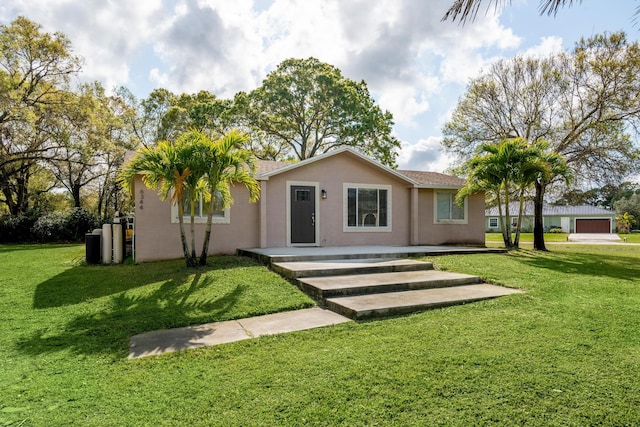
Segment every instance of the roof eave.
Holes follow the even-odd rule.
[[[459,190],[464,186],[458,185],[453,185],[433,184],[419,184],[415,186],[420,189],[434,189]]]

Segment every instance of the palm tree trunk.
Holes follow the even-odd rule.
[[[212,229],[213,205],[213,198],[212,196],[211,207],[208,216],[207,221],[202,251],[200,256],[199,263],[201,266],[205,266],[207,262],[207,258],[209,247],[210,238]]]
[[[185,230],[184,229],[184,223],[183,218],[184,212],[182,206],[182,201],[180,200],[176,203],[178,203],[178,218],[180,231],[181,241],[183,252],[185,258],[185,262],[187,267],[191,267],[191,260],[187,243]]]
[[[499,188],[497,194],[497,199],[499,214],[500,223],[503,240],[504,244],[505,244],[505,248],[508,248],[508,240],[505,222],[506,222],[503,213]]]
[[[195,203],[193,200],[191,201],[190,224],[191,241],[190,262],[191,266],[196,266],[197,264],[196,260],[195,241]]]
[[[509,186],[505,185],[505,208],[506,226],[505,247],[510,250],[513,246],[511,238],[511,226],[509,204],[509,192],[508,187]]]
[[[517,250],[519,247],[519,241],[521,232],[521,228],[524,202],[524,190],[523,188],[520,192],[519,197],[519,201],[518,220],[516,230],[516,234],[514,242],[514,246]]]
[[[542,181],[536,181],[535,184],[534,211],[534,250],[547,251],[544,240],[544,236],[543,215],[542,216],[544,194],[546,187],[546,183]]]

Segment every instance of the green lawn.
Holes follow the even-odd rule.
[[[525,289],[526,293],[483,302],[383,320],[352,323],[130,361],[126,358],[128,336],[144,331],[309,306],[310,301],[286,282],[251,262],[231,257],[216,258],[211,267],[193,272],[183,268],[180,261],[109,267],[80,267],[81,246],[0,246],[0,425],[30,426],[77,425],[105,426],[170,425],[208,426],[337,425],[639,425],[640,419],[640,250],[636,246],[553,245],[552,252],[542,254],[526,250],[503,254],[447,256],[432,259],[440,269],[477,274],[494,283]]]
[[[568,237],[568,233],[545,233],[544,238],[546,243],[553,243],[566,242]],[[485,242],[491,246],[495,246],[495,243],[502,244],[503,240],[501,233],[485,233]],[[640,244],[640,233],[633,233],[631,234],[619,234],[620,239],[627,239],[627,243]],[[521,233],[520,242],[525,244],[529,243],[533,243],[533,233]]]
[[[546,242],[567,242],[568,233],[545,233],[544,237]],[[487,243],[503,243],[502,233],[486,233],[485,238]],[[525,243],[533,243],[533,233],[521,233],[520,242]]]

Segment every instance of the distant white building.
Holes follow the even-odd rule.
[[[569,206],[543,205],[543,221],[545,233],[554,228],[561,228],[564,233],[614,233],[616,228],[615,220],[616,212],[607,209],[589,205]],[[500,226],[498,206],[485,210],[485,228],[487,232],[500,232]],[[534,223],[534,202],[526,202],[524,207],[521,231],[526,232],[532,232]],[[510,211],[509,223],[514,226],[518,223],[518,202],[509,205]],[[503,215],[505,214],[503,206]]]

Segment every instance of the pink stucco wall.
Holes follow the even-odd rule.
[[[484,214],[485,208],[484,193],[474,194],[467,199],[468,207],[467,224],[440,224],[434,223],[434,192],[439,190],[427,189],[419,189],[419,217],[418,240],[418,245],[435,245],[458,244],[479,245],[483,246],[485,243]]]
[[[234,253],[238,248],[269,247],[287,247],[287,183],[300,182],[317,183],[319,192],[324,189],[327,193],[327,199],[319,198],[317,209],[318,246],[376,245],[393,245],[484,244],[484,194],[469,197],[468,224],[434,224],[434,189],[417,189],[419,218],[416,222],[417,230],[411,228],[412,192],[410,183],[394,174],[376,166],[349,152],[345,151],[271,176],[262,183],[261,202],[249,203],[247,190],[240,186],[233,187],[232,192],[235,201],[230,210],[230,224],[214,224],[209,254]],[[141,262],[182,257],[179,225],[171,223],[171,207],[169,201],[161,201],[154,190],[147,189],[138,177],[135,182],[136,226],[136,261]],[[358,184],[391,186],[391,230],[374,232],[344,231],[343,199],[343,186],[345,182]],[[206,224],[196,224],[196,244],[199,253]],[[261,221],[261,210],[267,215]],[[188,236],[189,223],[184,225]]]
[[[268,220],[267,239],[267,247],[287,247],[287,214],[286,210],[287,182],[303,182],[318,183],[318,191],[324,189],[327,193],[327,199],[319,199],[317,227],[319,227],[319,246],[372,245],[408,245],[410,241],[410,184],[376,166],[370,164],[348,152],[344,152],[271,177],[267,182],[267,216]],[[343,184],[347,183],[392,185],[392,207],[391,232],[343,232]]]
[[[156,191],[149,189],[137,178],[135,182],[135,199],[136,229],[135,234],[136,262],[144,262],[156,260],[179,258],[183,256],[180,238],[179,224],[171,224],[171,206],[169,201],[160,201]],[[231,224],[213,224],[209,250],[209,254],[234,253],[238,247],[259,247],[259,203],[249,203],[248,191],[243,187],[237,186],[232,189],[234,202],[230,210]],[[206,224],[196,224],[196,248],[199,256],[202,245]],[[184,226],[189,240],[189,226],[188,221]]]

